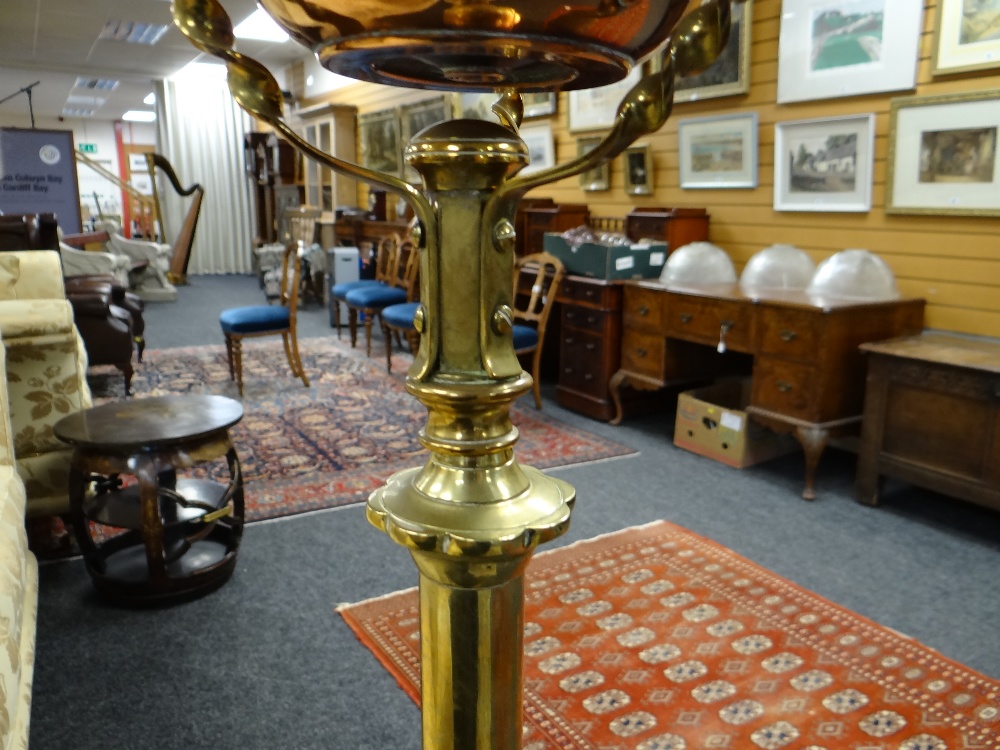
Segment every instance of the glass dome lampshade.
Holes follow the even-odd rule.
[[[660,275],[660,282],[667,286],[721,284],[736,282],[737,276],[731,259],[723,249],[709,242],[693,242],[679,248],[670,254]]]
[[[805,290],[809,285],[817,268],[811,258],[800,248],[786,244],[774,244],[754,254],[746,264],[740,278],[740,284],[744,289],[777,290]]]
[[[863,249],[848,249],[839,252],[820,263],[807,290],[810,295],[817,296],[876,301],[898,299],[900,296],[893,272],[879,256]]]

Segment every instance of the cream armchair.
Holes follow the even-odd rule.
[[[145,301],[175,301],[177,297],[176,287],[169,281],[167,275],[173,255],[173,250],[170,245],[126,238],[121,234],[119,225],[112,221],[107,220],[96,223],[98,230],[107,232],[109,238],[105,248],[107,252],[128,258],[132,263],[148,263],[147,267],[132,280],[131,289]]]
[[[128,289],[129,283],[129,270],[133,264],[129,257],[107,252],[80,250],[64,243],[60,242],[60,253],[64,276],[68,278],[78,276],[110,276],[119,284]]]
[[[16,469],[11,425],[7,403],[4,346],[0,343],[0,426],[0,749],[5,750],[23,750],[27,749],[34,659],[38,589],[37,560],[29,550],[25,530],[25,489]]]
[[[71,449],[54,435],[53,426],[65,415],[91,407],[91,395],[86,379],[87,357],[83,342],[74,323],[74,310],[64,294],[59,254],[53,251],[17,251],[0,253],[0,335],[7,350],[5,386],[7,390],[17,471],[23,480],[27,493],[26,515],[31,516],[56,515],[68,512],[68,477]]]

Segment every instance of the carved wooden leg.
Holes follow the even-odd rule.
[[[815,500],[814,484],[816,471],[821,456],[826,446],[830,433],[825,429],[817,427],[804,427],[800,426],[795,429],[795,437],[803,448],[805,456],[805,485],[803,490],[802,497],[807,500]]]
[[[131,396],[131,383],[134,373],[134,369],[130,359],[129,361],[122,363],[118,363],[114,366],[122,372],[124,377],[125,395],[127,396]]]
[[[348,306],[348,314],[351,344],[352,348],[356,348],[357,332],[357,310],[353,307]]]
[[[284,350],[286,355],[286,359],[293,375],[294,376],[298,377],[299,373],[291,349],[290,332],[284,332],[281,334]]]
[[[336,330],[337,338],[340,339],[341,337],[340,306],[340,301],[334,300],[331,304],[333,305],[332,312],[332,317],[333,323],[332,323]]]
[[[234,356],[232,338],[227,334],[225,338],[227,354],[227,361],[229,369],[230,381],[235,381]]]
[[[144,351],[146,344],[144,337],[140,336],[136,336],[135,340],[137,352],[137,361],[141,363]]]
[[[382,319],[381,324],[381,328],[385,342],[386,362],[387,372],[391,374],[392,335],[388,326]]]
[[[621,386],[625,381],[627,377],[624,371],[619,370],[610,378],[608,387],[615,408],[614,417],[610,420],[610,424],[615,425],[620,424],[623,418],[623,412],[619,390]]]
[[[240,338],[234,338],[232,343],[233,349],[233,354],[234,366],[239,395],[243,397],[243,384],[242,361],[242,343]]]
[[[291,341],[292,350],[298,371],[298,375],[303,382],[304,386],[309,387],[310,385],[307,375],[305,373],[298,347],[297,340],[297,336],[293,335],[292,334]]]
[[[366,310],[365,315],[366,350],[366,354],[369,358],[371,355],[372,324],[372,322],[374,315],[371,311]]]

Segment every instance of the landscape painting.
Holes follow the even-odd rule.
[[[813,17],[811,33],[811,71],[820,71],[881,62],[883,51],[883,27],[885,12],[885,0],[856,0],[838,3],[815,12]]]
[[[787,152],[790,181],[789,185],[791,193],[853,193],[856,188],[857,154],[858,137],[856,133],[843,133],[790,139]]]
[[[994,180],[997,138],[997,128],[971,128],[966,129],[925,131],[921,133],[919,182],[924,183],[990,183]]]
[[[959,43],[965,45],[1000,40],[1000,0],[964,0],[962,11]]]
[[[725,132],[697,135],[691,137],[690,152],[690,165],[692,173],[719,172],[738,172],[744,169],[744,134],[741,129]]]

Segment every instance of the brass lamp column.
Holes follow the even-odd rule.
[[[509,417],[510,404],[532,386],[514,354],[512,335],[514,212],[527,190],[584,172],[616,156],[637,139],[657,131],[670,115],[674,77],[706,68],[726,45],[732,0],[705,0],[681,19],[691,0],[516,0],[260,0],[262,6],[298,41],[311,48],[329,70],[373,82],[451,90],[497,90],[503,94],[493,109],[500,123],[461,119],[431,126],[414,137],[404,156],[422,177],[423,189],[326,154],[307,143],[282,120],[283,96],[275,80],[261,64],[235,51],[232,24],[217,0],[172,0],[175,23],[197,47],[226,61],[231,93],[243,108],[265,121],[303,153],[328,168],[404,196],[420,221],[421,304],[414,321],[422,339],[405,386],[429,411],[420,439],[431,455],[426,466],[397,473],[369,498],[367,519],[411,552],[420,574],[423,740],[426,750],[516,750],[521,747],[523,572],[536,546],[565,533],[576,493],[567,483],[518,464],[513,453],[518,434]],[[614,126],[596,149],[568,163],[521,176],[517,173],[529,163],[527,148],[518,135],[522,110],[520,92],[589,88],[614,82],[663,44],[658,69],[642,78],[620,104]]]

